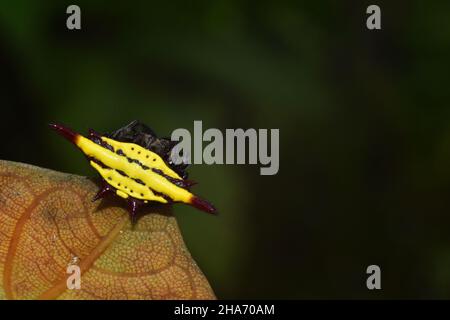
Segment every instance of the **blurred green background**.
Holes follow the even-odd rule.
[[[203,120],[203,128],[280,128],[280,172],[274,176],[259,176],[259,166],[233,165],[193,165],[189,177],[201,182],[194,190],[220,208],[220,217],[211,217],[186,206],[178,205],[175,210],[185,241],[219,298],[450,298],[450,116],[449,97],[450,1],[375,1],[382,9],[382,31],[370,31],[365,28],[367,1],[361,1],[147,1],[143,2],[79,1],[18,1],[4,1],[0,14],[0,81],[1,128],[0,158],[29,163],[62,171],[92,176],[96,175],[81,154],[47,128],[48,122],[62,122],[83,133],[90,127],[102,132],[112,131],[135,119],[145,122],[160,135],[167,136],[178,127],[193,129],[193,120]],[[366,267],[372,264],[380,265],[382,272],[382,291],[369,291],[366,287]],[[80,5],[82,14],[82,31],[66,30],[66,7],[71,4]]]

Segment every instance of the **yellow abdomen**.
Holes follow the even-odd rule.
[[[193,194],[169,181],[168,177],[181,180],[181,177],[165,164],[164,160],[159,155],[140,146],[132,143],[119,142],[108,138],[102,137],[103,142],[107,143],[112,149],[105,148],[84,137],[79,135],[74,142],[87,156],[93,159],[90,163],[92,167],[96,169],[106,182],[117,189],[116,194],[123,198],[133,197],[145,201],[157,201],[163,203],[167,203],[168,199],[177,202],[190,203]]]

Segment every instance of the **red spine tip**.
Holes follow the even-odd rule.
[[[77,136],[78,138],[79,134],[64,126],[59,124],[49,124],[50,127],[62,136],[71,142],[75,144],[76,144]]]
[[[193,196],[190,201],[190,204],[194,207],[202,211],[212,214],[216,214],[217,212],[216,208],[210,203],[207,201],[195,196]]]

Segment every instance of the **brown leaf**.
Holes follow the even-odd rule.
[[[215,299],[214,294],[206,279],[186,249],[175,219],[171,214],[169,206],[148,207],[147,212],[132,229],[127,210],[109,201],[92,203],[91,200],[98,188],[93,182],[86,178],[52,171],[19,163],[0,161],[0,299]],[[81,270],[81,289],[67,289],[67,266],[77,264]]]

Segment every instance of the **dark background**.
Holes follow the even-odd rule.
[[[90,127],[102,132],[112,131],[137,118],[165,137],[178,127],[193,129],[193,120],[202,120],[204,128],[280,128],[280,172],[274,176],[259,176],[259,166],[233,165],[195,165],[190,168],[191,178],[201,182],[194,191],[213,202],[222,214],[217,217],[208,216],[186,206],[178,205],[175,210],[185,241],[219,298],[450,298],[450,109],[449,105],[450,1],[237,1],[93,1],[30,1],[5,2],[0,11],[0,81],[1,127],[0,158],[85,175],[95,175],[81,154],[47,128],[48,122],[62,122],[83,133]],[[382,291],[369,291],[366,287],[366,267],[372,264],[380,265],[382,272]],[[66,7],[71,4],[80,5],[82,14],[82,31],[66,30]],[[382,11],[382,30],[370,31],[365,27],[368,4],[378,4]]]

